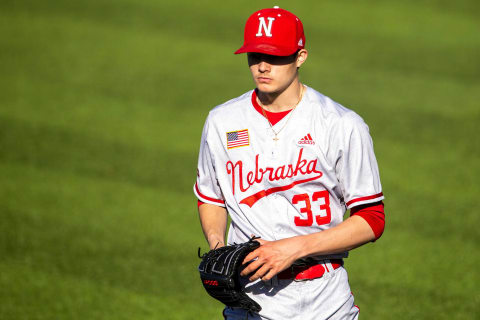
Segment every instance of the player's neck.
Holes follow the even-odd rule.
[[[298,104],[302,94],[302,84],[296,79],[291,85],[284,90],[280,92],[274,92],[270,93],[257,90],[257,99],[261,106],[266,110],[272,112],[280,112],[289,110],[293,108]]]

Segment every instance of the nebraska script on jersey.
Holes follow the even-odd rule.
[[[302,158],[303,148],[298,151],[298,158],[295,164],[282,165],[275,168],[271,167],[259,168],[259,155],[257,154],[255,158],[255,167],[254,171],[248,171],[244,176],[243,164],[241,159],[234,164],[231,160],[226,163],[227,172],[231,177],[232,194],[235,194],[236,184],[236,178],[238,181],[238,189],[242,192],[246,192],[249,188],[255,184],[259,184],[263,183],[264,177],[271,182],[289,179],[298,176],[305,176],[313,173],[317,174],[312,177],[295,181],[287,185],[279,187],[274,187],[260,191],[240,201],[240,203],[246,204],[251,207],[260,199],[270,194],[290,189],[294,186],[300,184],[315,180],[322,176],[322,172],[317,170],[317,158],[309,161]]]

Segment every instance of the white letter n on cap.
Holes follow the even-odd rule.
[[[265,35],[268,37],[272,37],[271,28],[272,28],[272,24],[275,19],[276,18],[271,17],[267,17],[268,21],[268,26],[266,25],[265,18],[263,17],[259,17],[259,22],[260,20],[258,31],[256,35],[258,37],[263,36],[262,32],[262,28],[265,32]]]

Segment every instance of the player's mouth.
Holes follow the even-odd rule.
[[[270,83],[274,80],[273,79],[266,77],[257,77],[258,82],[261,83]]]

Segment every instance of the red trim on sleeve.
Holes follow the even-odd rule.
[[[375,240],[377,240],[383,233],[385,225],[385,220],[384,205],[382,201],[374,203],[356,206],[350,210],[350,216],[356,215],[361,217],[366,220],[369,225],[372,229],[375,235]]]
[[[346,204],[348,208],[351,204],[361,201],[363,201],[373,199],[383,196],[383,194],[381,191],[380,193],[373,195],[359,198],[353,199],[349,201]]]
[[[273,125],[274,125],[284,118],[292,109],[286,111],[278,112],[271,112],[263,109],[258,103],[256,99],[257,95],[255,89],[252,94],[252,104],[257,111],[263,116],[264,116],[262,109],[264,110],[266,115],[267,115],[267,120]]]
[[[224,204],[224,201],[217,199],[216,199],[206,196],[200,192],[198,186],[196,182],[195,184],[195,189],[199,196],[205,199],[206,200],[222,204]]]

